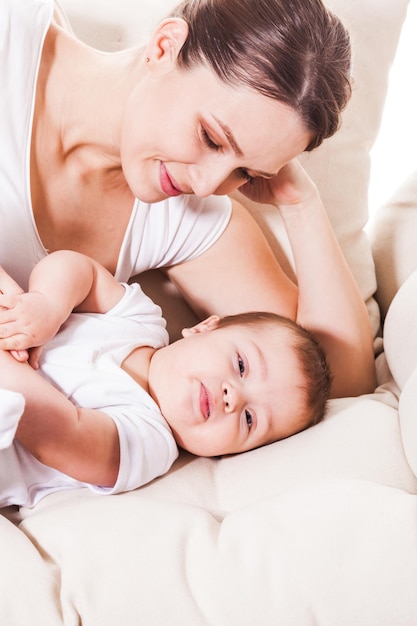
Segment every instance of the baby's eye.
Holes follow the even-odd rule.
[[[253,419],[251,413],[247,410],[245,410],[245,416],[247,425],[249,430],[250,430],[253,424]]]
[[[238,354],[238,363],[239,373],[241,377],[244,375],[245,371],[245,365],[243,359]]]

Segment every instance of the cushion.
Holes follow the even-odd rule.
[[[415,475],[417,476],[417,386],[417,366],[408,378],[406,382],[400,397],[399,411],[401,435],[406,457]]]
[[[351,626],[356,623],[371,626],[413,625],[417,611],[417,572],[416,495],[366,481],[352,480],[327,480],[280,493],[267,499],[259,499],[219,520],[205,509],[159,499],[92,496],[75,502],[63,502],[52,510],[41,508],[21,524],[26,532],[36,536],[41,546],[61,569],[61,598],[64,612],[69,624],[78,624],[81,615],[83,626],[131,626],[135,624],[215,626],[274,624],[312,626]]]
[[[399,416],[401,437],[406,457],[411,468],[417,477],[417,326],[416,322],[417,316],[417,270],[414,270],[404,282],[392,300],[385,319],[383,334],[385,356],[389,367],[401,391],[399,402]]]
[[[413,372],[417,365],[417,269],[406,279],[394,297],[387,312],[383,330],[383,336],[385,355],[392,374],[400,389],[404,387],[409,377]]]
[[[368,306],[375,334],[379,327],[379,311],[372,297],[376,289],[375,273],[369,241],[363,230],[368,218],[368,187],[370,175],[370,152],[379,130],[388,84],[389,71],[394,58],[402,25],[409,0],[327,0],[327,4],[343,19],[351,32],[354,55],[353,64],[353,97],[344,115],[341,130],[311,154],[303,155],[302,162],[317,183],[339,241]],[[89,43],[101,49],[113,50],[145,42],[153,26],[176,4],[175,0],[106,0],[90,0],[87,4],[82,0],[60,0],[77,34]],[[253,205],[243,198],[243,203],[252,211],[266,234],[283,265],[291,274],[291,259],[285,234],[277,211],[273,207]],[[171,306],[169,298],[164,302],[163,311],[169,322],[175,311],[175,294]]]
[[[61,624],[61,617],[58,586],[59,582],[54,576],[55,572],[53,568],[48,567],[38,550],[25,535],[21,532],[4,516],[0,514],[0,549],[1,559],[0,578],[1,600],[0,623],[6,626],[21,626],[25,625],[38,626],[57,626]]]
[[[381,314],[383,320],[397,291],[417,266],[417,248],[416,244],[417,222],[417,169],[403,183],[393,195],[377,212],[370,225],[370,234],[378,284],[377,299],[380,306]]]

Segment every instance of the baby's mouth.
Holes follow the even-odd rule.
[[[203,385],[205,384],[201,383],[200,390],[200,409],[204,419],[207,420],[210,416],[210,401],[209,394],[207,388]]]

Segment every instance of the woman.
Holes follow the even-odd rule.
[[[333,395],[360,394],[374,387],[372,340],[367,312],[330,229],[315,188],[293,160],[302,151],[312,149],[337,130],[341,111],[349,98],[349,38],[338,20],[326,11],[319,0],[187,0],[156,28],[145,48],[108,55],[86,46],[54,20],[51,0],[0,0],[2,57],[1,174],[0,262],[24,289],[31,269],[47,252],[69,248],[92,256],[123,281],[151,267],[162,267],[199,315],[227,314],[254,309],[272,310],[300,322],[319,335],[334,373]],[[238,187],[251,199],[274,204],[282,213],[296,260],[298,288],[286,277],[250,215],[237,203],[224,196]]]

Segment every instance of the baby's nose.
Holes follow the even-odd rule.
[[[228,413],[234,412],[236,410],[238,402],[238,391],[229,385],[223,385],[223,400],[225,412]]]

